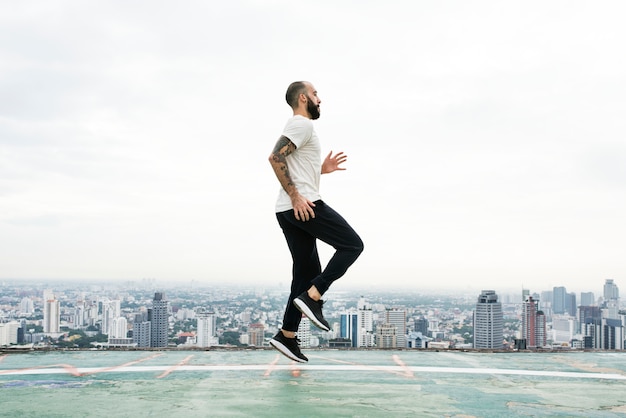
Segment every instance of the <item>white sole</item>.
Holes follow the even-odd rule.
[[[330,331],[330,329],[323,324],[317,320],[314,314],[305,302],[297,298],[293,302],[297,309],[310,319],[310,321],[316,326],[321,329],[325,331]]]
[[[272,339],[271,341],[270,339],[270,344],[282,354],[294,361],[302,363],[306,363],[307,361],[303,359],[301,359],[291,353],[291,352],[285,345],[280,342],[276,340]]]

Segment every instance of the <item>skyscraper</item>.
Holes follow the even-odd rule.
[[[530,295],[523,305],[522,326],[521,338],[526,340],[526,346],[529,348],[545,347],[547,341],[546,336],[546,320],[543,312],[539,310],[538,301],[531,296]]]
[[[151,323],[151,340],[150,347],[167,347],[168,343],[168,303],[164,298],[163,293],[157,292],[154,296],[152,303],[152,309],[149,310],[148,314],[148,318]]]
[[[398,347],[397,340],[397,327],[388,323],[383,324],[378,324],[376,331],[376,344],[378,348],[394,348]]]
[[[98,304],[100,308],[101,312],[101,332],[109,336],[115,332],[114,328],[114,320],[121,316],[121,300],[110,300],[107,298],[102,298]]]
[[[402,309],[393,308],[386,310],[386,323],[396,327],[396,347],[405,348],[406,344],[406,311]]]
[[[612,279],[607,279],[604,286],[604,312],[603,317],[611,319],[619,319],[619,290],[617,286]]]
[[[362,296],[357,305],[358,310],[357,312],[358,316],[357,343],[356,347],[370,347],[374,346],[373,321],[373,312],[370,305],[366,303],[365,299]]]
[[[52,298],[44,301],[44,308],[43,329],[45,333],[60,333],[60,302],[52,297]]]
[[[535,328],[536,334],[535,340],[536,344],[536,347],[545,347],[547,343],[547,329],[546,325],[547,323],[546,318],[542,310],[536,311],[536,318],[535,322],[536,326]]]
[[[562,314],[566,312],[566,288],[562,286],[558,287],[553,287],[553,295],[552,312],[555,314]]]
[[[415,330],[416,332],[420,332],[423,336],[428,336],[429,321],[423,316],[415,320],[414,323]]]
[[[358,332],[359,326],[358,313],[351,312],[347,312],[340,315],[340,338],[346,338],[351,340],[351,347],[358,347]]]
[[[118,339],[127,338],[128,330],[128,325],[126,317],[118,317],[113,319],[112,324],[111,331],[108,338]]]
[[[624,331],[624,325],[620,319],[607,318],[603,318],[601,332],[602,343],[600,348],[608,350],[624,350],[624,340],[625,336]]]
[[[565,313],[570,316],[575,317],[577,312],[576,293],[572,292],[573,293],[566,293],[565,300]]]
[[[18,343],[18,335],[20,328],[20,324],[14,321],[12,322],[4,323],[0,323],[0,346],[7,346]]]
[[[253,323],[248,326],[248,330],[249,344],[251,346],[262,347],[264,344],[264,337],[265,325],[261,323]]]
[[[503,345],[503,316],[501,304],[498,300],[497,294],[492,290],[483,290],[478,299],[474,313],[474,348],[483,349],[501,349]]]
[[[34,304],[31,298],[27,297],[23,297],[20,303],[20,310],[21,316],[30,316],[34,311]]]
[[[601,320],[601,309],[597,306],[583,306],[585,305],[579,307],[579,326],[578,331],[586,337],[590,335],[586,332],[590,329],[586,325],[599,324]],[[593,348],[590,343],[584,347],[587,348]]]
[[[218,343],[216,335],[217,334],[217,330],[215,317],[215,313],[202,311],[197,313],[197,328],[196,345],[199,347],[210,347]]]
[[[615,299],[619,299],[619,290],[613,279],[606,279],[604,286],[603,293],[603,295],[606,302],[606,300]]]
[[[594,296],[593,292],[581,292],[580,306],[591,306],[595,305]]]
[[[565,343],[570,344],[576,332],[576,321],[575,317],[569,316],[554,316],[552,320],[551,339],[553,343]]]
[[[85,325],[85,310],[84,301],[77,301],[75,304],[74,308],[72,321],[73,321],[74,328],[79,329]]]
[[[151,322],[147,320],[147,316],[145,312],[141,314],[136,314],[133,325],[133,343],[137,345],[137,347],[150,347],[151,341]]]
[[[621,319],[603,318],[594,320],[588,319],[584,326],[584,334],[585,348],[601,349],[608,350],[624,350],[624,327]]]

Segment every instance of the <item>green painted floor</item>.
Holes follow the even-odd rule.
[[[271,350],[201,351],[126,352],[104,351],[59,352],[0,355],[0,417],[17,417],[327,417],[626,417],[626,352],[588,353],[487,353],[404,351],[357,351],[307,350],[308,364],[295,364]]]

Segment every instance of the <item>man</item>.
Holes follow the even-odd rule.
[[[276,217],[286,239],[293,261],[291,292],[284,315],[282,327],[269,343],[292,361],[307,362],[307,357],[301,353],[296,336],[302,314],[306,315],[314,325],[326,331],[330,331],[330,326],[323,316],[321,298],[333,282],[342,276],[363,251],[363,241],[341,216],[321,200],[319,189],[321,175],[344,169],[341,165],[348,158],[341,152],[335,155],[331,152],[321,162],[321,147],[311,121],[320,117],[320,100],[312,83],[299,81],[291,84],[286,93],[286,100],[293,110],[293,117],[289,119],[269,158],[270,163],[282,187],[276,205]],[[335,248],[336,252],[322,271],[316,244],[318,239]]]

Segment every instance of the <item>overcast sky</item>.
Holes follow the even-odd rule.
[[[537,292],[565,285],[569,291],[600,291],[605,280],[612,279],[626,292],[626,73],[624,2],[550,1],[315,1],[33,1],[0,3],[0,278],[139,279],[267,284],[290,283],[291,259],[273,212],[279,186],[267,159],[291,111],[283,99],[287,85],[294,80],[310,80],[320,93],[322,116],[315,124],[324,152],[347,152],[347,170],[322,176],[322,197],[351,223],[366,243],[364,254],[337,285],[462,289],[529,289]],[[324,261],[332,253],[322,247]]]

